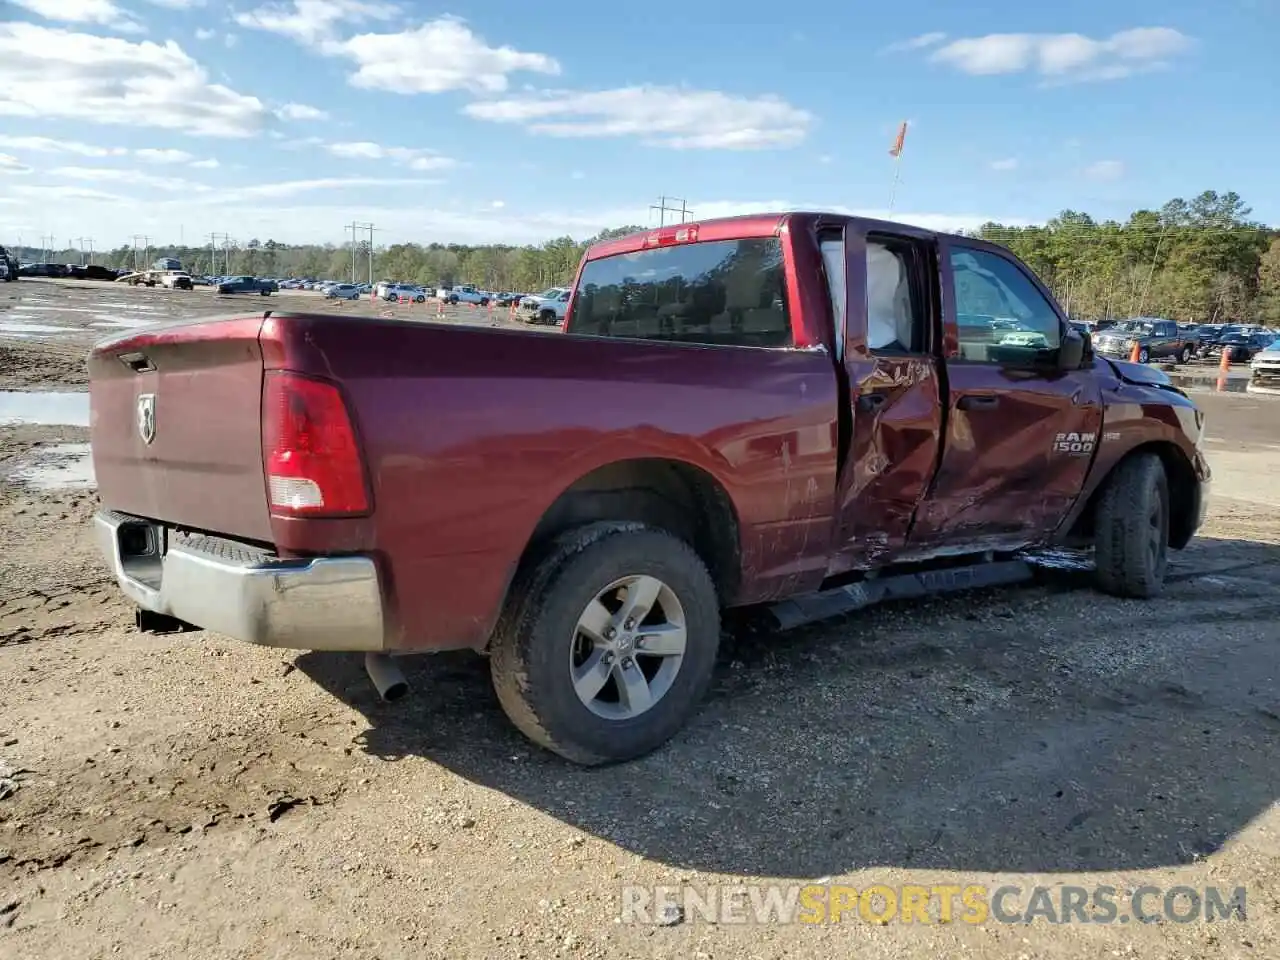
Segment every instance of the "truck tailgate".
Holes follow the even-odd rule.
[[[269,543],[272,537],[261,450],[261,404],[263,361],[259,340],[263,317],[215,320],[132,333],[96,345],[89,358],[92,457],[103,507],[184,527]]]

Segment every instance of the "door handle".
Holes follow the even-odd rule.
[[[856,404],[858,409],[864,411],[872,411],[876,410],[884,404],[888,399],[888,395],[881,393],[863,393],[858,398]]]
[[[968,395],[960,397],[956,405],[958,409],[969,410],[985,410],[997,408],[999,404],[999,398],[995,396],[983,395]]]

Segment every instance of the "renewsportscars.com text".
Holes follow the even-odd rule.
[[[621,892],[621,923],[655,924],[695,921],[719,924],[812,924],[859,922],[878,924],[988,923],[1115,924],[1164,922],[1189,923],[1247,919],[1245,888],[1172,886],[1168,888],[1144,886],[1124,890],[1110,886],[1035,886],[1026,888],[1014,885],[873,885],[862,888],[829,884],[624,887]]]

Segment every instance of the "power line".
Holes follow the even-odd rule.
[[[684,223],[693,214],[688,209],[687,200],[664,195],[659,198],[658,203],[649,205],[649,211],[657,211],[659,216],[659,227],[665,226],[666,213],[679,213],[680,217],[679,223]],[[678,207],[673,205],[679,203]]]

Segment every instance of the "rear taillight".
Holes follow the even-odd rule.
[[[263,460],[271,512],[281,516],[329,517],[356,515],[368,512],[369,503],[360,451],[343,397],[335,385],[293,374],[268,372],[264,381],[262,415]]]

